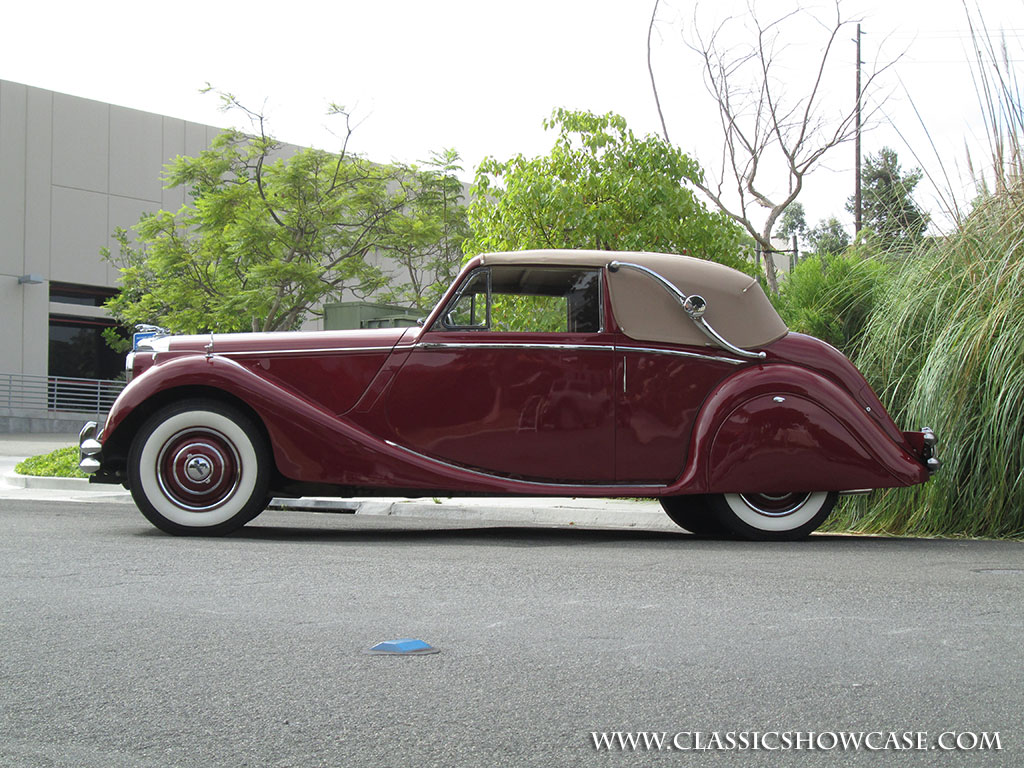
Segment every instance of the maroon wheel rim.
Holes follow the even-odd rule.
[[[241,471],[238,455],[231,442],[221,434],[213,430],[192,428],[173,435],[161,448],[157,461],[157,475],[161,488],[168,498],[183,508],[195,511],[204,511],[218,507],[231,497],[238,485]]]

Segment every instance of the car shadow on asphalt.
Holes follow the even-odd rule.
[[[392,517],[386,527],[376,520],[371,523],[349,519],[344,526],[286,526],[270,524],[251,524],[229,535],[229,539],[322,543],[326,542],[394,545],[447,542],[453,545],[464,544],[518,547],[643,544],[674,547],[724,547],[819,548],[823,546],[844,548],[935,543],[935,540],[843,535],[839,534],[815,534],[805,540],[796,542],[753,542],[698,536],[682,530],[617,529],[568,526],[549,526],[458,524],[425,526],[418,522],[411,527],[398,527]]]

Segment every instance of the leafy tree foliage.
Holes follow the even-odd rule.
[[[920,241],[928,224],[928,217],[915,203],[912,196],[914,189],[923,176],[919,168],[905,172],[901,169],[897,153],[888,147],[883,147],[878,153],[867,157],[861,170],[862,202],[862,223],[875,233],[883,248],[907,248]],[[847,204],[847,211],[854,212],[854,201],[851,197]]]
[[[806,215],[803,204],[798,201],[794,201],[786,207],[781,216],[779,225],[775,237],[789,238],[793,236],[802,237],[807,233]]]
[[[694,194],[693,183],[703,175],[699,165],[681,151],[656,137],[636,138],[621,116],[557,109],[544,126],[558,134],[550,154],[530,159],[518,156],[504,162],[487,157],[478,168],[469,216],[472,235],[465,245],[466,254],[534,248],[569,248],[611,250],[645,250],[681,253],[716,261],[751,272],[753,265],[744,259],[742,229],[724,214],[710,212]]]
[[[836,217],[821,221],[807,232],[806,238],[812,252],[819,256],[839,255],[851,244],[850,237],[843,226]]]
[[[467,210],[462,201],[464,188],[457,174],[463,170],[456,150],[447,149],[432,155],[431,161],[410,180],[411,202],[405,216],[397,217],[393,224],[394,232],[387,253],[398,272],[387,285],[376,294],[375,298],[386,303],[406,305],[425,310],[433,307],[459,271],[463,258],[463,245],[469,234]]]
[[[393,288],[393,294],[415,305],[426,298],[431,268],[445,272],[459,243],[460,216],[453,172],[458,156],[445,153],[443,165],[421,172],[409,166],[375,164],[347,150],[352,132],[346,111],[335,106],[331,111],[346,118],[341,152],[286,148],[265,133],[262,115],[245,110],[259,130],[252,136],[233,129],[222,133],[198,157],[177,157],[164,170],[166,187],[186,187],[189,199],[179,210],[147,214],[129,231],[117,230],[118,254],[103,254],[121,270],[121,294],[106,304],[113,315],[125,324],[156,323],[176,332],[288,330],[296,328],[322,302],[339,296],[344,288],[365,295],[386,286],[388,276],[365,258],[373,252],[395,256],[410,275],[410,282]],[[228,106],[243,108],[227,95]]]

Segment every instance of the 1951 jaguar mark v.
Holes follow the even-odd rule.
[[[804,538],[824,521],[840,494],[923,483],[938,466],[931,430],[900,432],[861,374],[842,354],[818,339],[789,332],[754,279],[728,267],[679,255],[585,251],[529,251],[482,255],[471,260],[420,327],[334,332],[158,336],[142,342],[128,358],[129,381],[101,428],[89,422],[80,435],[81,468],[96,482],[123,483],[152,524],[173,534],[223,534],[243,526],[265,509],[271,497],[308,495],[657,497],[672,520],[693,533],[754,539]]]

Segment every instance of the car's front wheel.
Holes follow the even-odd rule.
[[[177,535],[222,535],[243,526],[263,511],[267,503],[271,461],[266,442],[252,420],[236,408],[214,400],[188,400],[162,408],[147,420],[133,442],[128,457],[129,483],[134,500],[145,517],[161,530]]]
[[[771,493],[742,493],[713,495],[707,498],[719,522],[729,531],[737,537],[750,540],[768,540],[791,541],[805,538],[823,523],[835,505],[838,495],[834,492]]]

